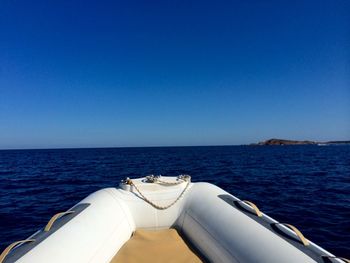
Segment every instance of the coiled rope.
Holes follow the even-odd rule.
[[[174,186],[174,185],[178,185],[190,179],[190,176],[188,175],[179,175],[177,178],[178,180],[174,182],[172,182],[164,181],[160,179],[161,175],[148,175],[150,176],[146,176],[146,178],[147,182],[156,183],[163,185]]]
[[[154,175],[146,177],[148,179],[147,180],[153,183],[157,183],[165,185],[178,185],[182,183],[186,182],[186,186],[176,199],[171,203],[165,206],[162,206],[155,203],[146,197],[140,190],[133,182],[131,179],[127,178],[126,180],[126,184],[127,184],[134,187],[136,191],[137,191],[144,201],[145,201],[155,208],[159,210],[165,210],[171,207],[181,199],[181,198],[185,193],[189,186],[191,181],[191,177],[188,175],[182,175],[178,176],[178,180],[175,182],[168,182],[160,180],[159,181],[159,177],[153,176]]]

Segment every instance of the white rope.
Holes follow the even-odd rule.
[[[160,179],[161,176],[149,175],[150,176],[146,176],[147,181],[153,183],[157,183],[163,185],[167,185],[171,186],[178,185],[186,181],[190,180],[190,176],[188,175],[179,175],[177,179],[179,179],[178,180],[174,182],[170,182],[161,180]]]
[[[190,176],[186,175],[182,176],[179,176],[178,178],[179,180],[178,181],[174,183],[170,182],[161,181],[157,179],[153,182],[161,183],[160,184],[172,185],[176,185],[180,184],[184,182],[188,182],[187,183],[185,187],[178,197],[171,203],[165,206],[163,206],[156,204],[147,198],[133,182],[131,179],[127,179],[126,182],[128,184],[131,186],[133,186],[135,189],[143,199],[145,201],[155,208],[161,210],[165,210],[169,208],[174,205],[177,201],[179,201],[184,194],[188,188],[190,184]],[[151,180],[152,180],[155,178],[153,175]]]

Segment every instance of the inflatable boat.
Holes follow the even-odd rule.
[[[182,175],[175,177],[149,176],[137,179],[124,179],[117,188],[106,188],[93,193],[68,210],[54,215],[43,228],[25,240],[15,242],[7,247],[0,256],[0,263],[16,262],[21,263],[138,263],[145,262],[159,263],[174,262],[181,262],[272,263],[350,262],[346,259],[336,257],[304,237],[298,229],[291,225],[278,222],[260,211],[256,205],[248,201],[243,201],[212,184],[200,182],[192,183],[189,175]]]

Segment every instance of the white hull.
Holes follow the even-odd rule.
[[[126,185],[121,185],[125,190],[118,188],[109,188],[98,191],[85,198],[76,206],[71,209],[76,213],[69,214],[57,220],[48,232],[40,231],[31,237],[37,241],[27,243],[15,249],[8,254],[3,262],[34,263],[108,263],[128,240],[136,229],[153,229],[175,228],[185,235],[202,255],[210,262],[241,262],[253,263],[257,262],[268,263],[324,262],[320,255],[334,256],[326,251],[309,241],[307,247],[298,241],[299,237],[287,227],[275,225],[280,231],[274,231],[272,225],[277,222],[264,214],[260,217],[254,214],[255,210],[235,197],[221,189],[209,183],[190,183],[183,195],[174,205],[164,210],[157,209],[145,201],[136,190],[134,186]],[[186,186],[186,182],[172,186],[166,186],[155,183],[146,183],[141,181],[145,178],[132,181],[146,197],[154,203],[163,206],[172,203],[183,191]],[[163,179],[173,183],[177,177],[168,177]],[[343,262],[336,258],[328,262]]]

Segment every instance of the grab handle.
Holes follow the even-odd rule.
[[[58,213],[53,216],[49,221],[45,227],[44,231],[47,232],[50,230],[56,220],[61,217],[67,214],[70,214],[75,212],[73,211],[69,210],[67,211]]]
[[[33,242],[36,240],[34,239],[25,239],[27,240],[23,240],[17,241],[11,244],[7,247],[5,249],[1,254],[0,257],[0,263],[2,263],[7,255],[8,255],[11,250],[18,245],[29,242]]]
[[[262,217],[263,214],[262,213],[256,205],[250,201],[244,200],[243,201],[239,201],[237,202],[245,203],[251,207],[254,211],[255,213],[258,217]]]
[[[299,230],[294,226],[290,224],[284,223],[276,223],[282,225],[289,228],[290,229],[297,235],[299,239],[303,244],[304,246],[308,246],[309,244],[309,242]]]
[[[344,261],[342,262],[350,263],[350,260],[346,258],[334,256],[328,256],[324,255],[326,256],[322,256],[322,258],[333,259],[338,259]]]

